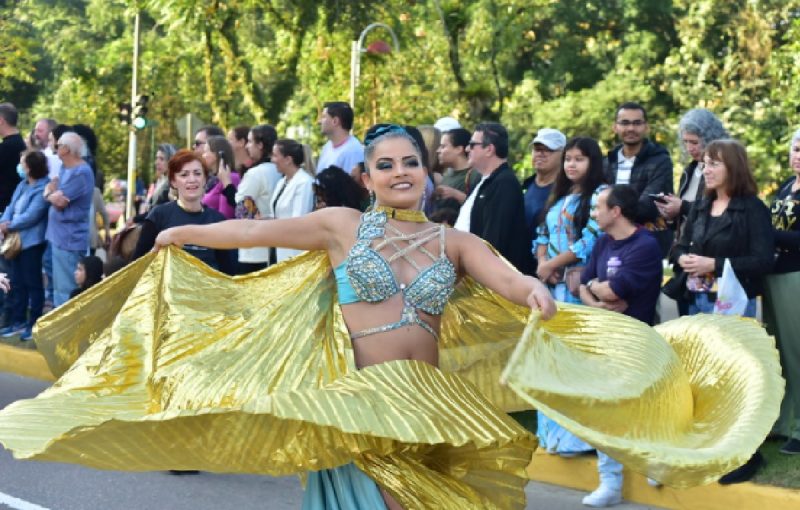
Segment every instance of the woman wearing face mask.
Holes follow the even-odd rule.
[[[12,303],[10,307],[12,311],[11,325],[0,330],[1,336],[11,336],[19,333],[23,342],[32,339],[32,326],[42,314],[44,299],[44,292],[42,276],[42,260],[46,245],[45,236],[49,203],[44,199],[43,192],[46,185],[49,181],[47,159],[40,151],[29,151],[22,154],[18,171],[23,179],[15,189],[11,202],[0,219],[0,231],[4,236],[16,231],[20,234],[22,250],[17,257],[11,260],[11,278],[12,290],[8,298]]]

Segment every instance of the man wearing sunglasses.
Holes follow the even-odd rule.
[[[455,228],[464,231],[468,231],[487,241],[520,271],[526,274],[533,274],[534,263],[531,248],[531,235],[526,226],[523,197],[518,179],[507,163],[508,151],[508,133],[503,125],[492,122],[486,122],[477,125],[468,146],[468,165],[479,172],[482,178],[469,195],[460,210]]]
[[[205,151],[207,140],[209,136],[225,136],[224,131],[219,127],[212,125],[208,125],[201,128],[196,132],[193,146],[193,150],[200,158]]]
[[[617,108],[613,129],[622,143],[613,148],[607,155],[606,175],[609,185],[628,184],[638,193],[639,197],[636,213],[635,222],[644,226],[653,232],[659,242],[663,256],[667,256],[672,240],[672,233],[659,213],[654,201],[658,195],[673,194],[673,165],[668,151],[662,146],[648,139],[649,128],[646,110],[637,102],[625,102]]]

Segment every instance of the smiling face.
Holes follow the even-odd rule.
[[[724,190],[727,183],[728,171],[727,167],[721,159],[719,155],[713,154],[706,154],[703,159],[704,163],[703,175],[705,182],[705,186],[707,190],[713,190],[717,191]]]
[[[415,209],[419,207],[421,198],[424,191],[427,172],[421,161],[421,155],[412,143],[404,137],[391,137],[377,142],[371,156],[366,163],[370,172],[363,174],[362,178],[367,189],[374,192],[376,197],[376,204],[403,209]]]
[[[625,145],[639,145],[648,132],[648,125],[643,111],[638,109],[620,109],[617,115],[614,126],[614,131]]]
[[[577,147],[572,147],[565,152],[564,161],[564,171],[567,177],[574,185],[579,186],[583,181],[588,173],[590,165],[590,159]]]
[[[262,143],[256,141],[251,130],[248,134],[247,143],[245,147],[247,151],[249,157],[254,161],[260,161],[263,156],[263,150],[264,148]]]
[[[178,198],[184,202],[193,202],[201,200],[205,192],[204,188],[206,180],[203,168],[199,161],[194,160],[185,164],[173,177],[170,182],[171,186],[177,190]]]

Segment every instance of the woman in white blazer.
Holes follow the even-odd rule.
[[[274,212],[274,217],[280,219],[298,217],[305,215],[313,211],[314,203],[313,178],[301,168],[304,162],[304,153],[302,145],[292,139],[280,139],[275,142],[272,151],[271,160],[283,176],[277,186],[272,199],[272,208]],[[302,253],[302,251],[282,248],[276,248],[276,261],[278,262]]]

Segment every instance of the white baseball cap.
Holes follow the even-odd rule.
[[[565,135],[557,129],[547,128],[543,128],[538,131],[536,136],[529,145],[529,147],[535,144],[541,144],[547,147],[551,150],[560,150],[565,147],[567,140]]]
[[[460,123],[454,118],[449,116],[447,117],[443,117],[439,119],[435,122],[434,127],[443,133],[450,130],[457,129],[462,127]]]

